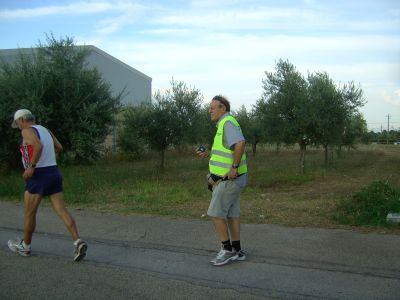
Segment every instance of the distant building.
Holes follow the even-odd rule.
[[[152,78],[139,71],[92,45],[87,46],[82,46],[89,49],[89,53],[87,60],[89,66],[97,68],[106,82],[110,83],[113,94],[116,95],[124,90],[124,94],[120,102],[125,105],[136,105],[142,103],[151,103],[151,86]],[[18,57],[19,53],[27,55],[32,55],[32,51],[36,51],[36,48],[20,48],[18,49],[8,49],[0,50],[0,59],[8,63],[14,62]]]

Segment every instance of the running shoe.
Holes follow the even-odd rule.
[[[23,245],[23,241],[22,239],[14,241],[15,240],[9,240],[8,242],[8,246],[10,249],[12,251],[22,256],[30,256],[30,246],[29,248],[25,248]]]
[[[87,247],[88,249],[86,242],[80,240],[75,247],[74,260],[75,262],[82,260],[86,255]]]
[[[246,253],[245,251],[241,249],[242,250],[236,251],[237,257],[235,260],[236,261],[244,261],[246,258]]]
[[[221,266],[226,264],[230,262],[230,261],[234,261],[237,257],[237,255],[235,251],[231,251],[221,248],[217,255],[211,262],[214,266]]]

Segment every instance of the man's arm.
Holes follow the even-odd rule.
[[[51,134],[53,140],[54,146],[55,151],[58,153],[60,153],[63,149],[62,145],[51,131],[49,129],[49,133]]]
[[[225,147],[230,148],[233,152],[233,165],[239,165],[243,154],[244,154],[246,145],[245,139],[240,129],[229,121],[227,121],[224,126],[224,143]],[[229,179],[235,179],[238,175],[238,168],[233,168],[231,167],[229,171],[225,176]]]
[[[235,165],[239,165],[243,154],[244,154],[245,149],[246,145],[245,141],[243,140],[244,141],[240,141],[234,145],[234,163]]]
[[[246,144],[244,140],[242,140],[235,144],[233,149],[234,153],[233,152],[234,160],[233,165],[239,165],[243,154],[245,150]],[[231,167],[230,170],[227,175],[228,177],[228,179],[235,179],[238,175],[238,168],[235,168]]]
[[[30,165],[35,165],[36,165],[40,158],[42,152],[43,146],[39,139],[35,130],[36,129],[30,128],[26,128],[21,131],[21,132],[23,139],[23,143],[28,145],[32,145],[33,149],[33,152],[32,157],[30,160]],[[29,166],[25,171],[22,178],[26,179],[30,178],[33,175],[34,169],[32,166]]]

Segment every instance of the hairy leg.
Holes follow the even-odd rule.
[[[32,237],[36,227],[36,216],[39,205],[41,202],[42,198],[40,195],[36,194],[32,194],[25,190],[24,197],[24,242],[29,245],[30,243],[31,245]]]
[[[75,220],[74,219],[69,212],[65,206],[64,197],[62,192],[51,195],[50,198],[54,210],[63,221],[72,237],[74,241],[75,240],[79,238],[79,236]]]

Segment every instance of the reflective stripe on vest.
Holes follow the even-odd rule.
[[[219,121],[211,152],[211,157],[209,163],[209,169],[210,173],[220,176],[225,176],[229,171],[234,161],[234,151],[227,148],[223,145],[224,128],[225,122],[229,121],[234,125],[240,128],[239,124],[233,116],[228,115]],[[238,170],[238,174],[247,173],[247,164],[246,155],[247,154],[243,153],[239,166]]]

